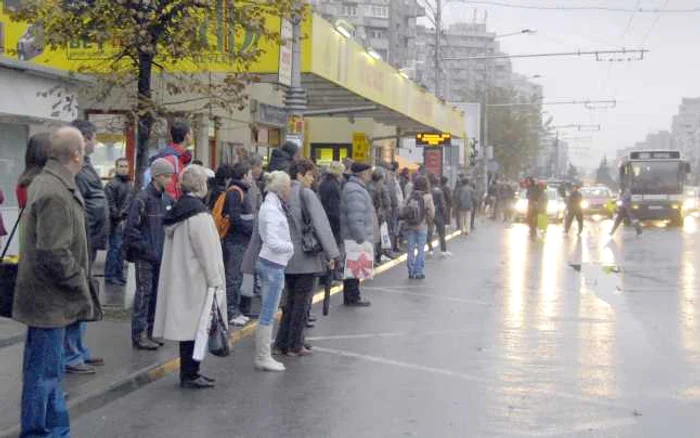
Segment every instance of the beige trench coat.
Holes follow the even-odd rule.
[[[153,336],[174,341],[190,341],[195,340],[203,312],[210,312],[211,308],[206,306],[207,301],[211,303],[211,293],[207,299],[209,289],[223,289],[225,285],[224,265],[220,240],[212,216],[208,213],[200,213],[181,222],[166,228],[164,247],[160,273]],[[216,297],[224,296],[223,303],[219,300],[223,317],[227,322],[225,293],[218,293]]]

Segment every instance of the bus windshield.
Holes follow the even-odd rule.
[[[634,162],[630,163],[630,186],[632,194],[678,194],[682,193],[682,189],[684,177],[682,163],[674,161],[663,161],[655,162],[651,161],[649,162]]]

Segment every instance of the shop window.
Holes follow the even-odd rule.
[[[97,126],[97,145],[94,152],[91,157],[91,162],[102,179],[109,179],[117,159],[127,157],[126,152],[126,146],[127,140],[125,134],[128,120],[126,115],[120,114],[89,114],[89,120]]]
[[[0,211],[8,207],[13,207],[17,206],[17,201],[14,194],[17,182],[20,175],[24,168],[24,158],[25,150],[28,139],[28,128],[26,125],[10,124],[4,124],[0,123],[0,188],[3,192],[5,196],[5,203],[0,207]]]

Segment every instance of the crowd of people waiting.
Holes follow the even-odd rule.
[[[437,233],[441,256],[449,257],[446,235],[454,217],[458,228],[467,236],[472,228],[480,197],[468,179],[460,178],[453,190],[447,180],[420,170],[412,174],[395,163],[368,164],[346,160],[321,169],[301,155],[298,145],[290,141],[273,151],[267,170],[261,157],[251,154],[232,164],[222,164],[214,173],[195,160],[187,148],[193,134],[185,120],[171,123],[171,143],[152,157],[142,188],[135,191],[126,158],[117,159],[112,179],[104,186],[89,158],[96,146],[96,128],[89,121],[77,120],[71,126],[32,136],[28,144],[23,173],[16,186],[22,224],[19,268],[12,317],[28,326],[23,368],[22,429],[26,435],[66,432],[70,426],[61,384],[63,373],[94,374],[105,360],[92,354],[85,344],[87,322],[97,319],[96,286],[92,270],[98,250],[108,250],[104,274],[106,284],[126,285],[125,260],[134,264],[136,285],[131,328],[132,345],[138,350],[157,350],[167,340],[180,342],[180,383],[183,388],[214,387],[215,380],[202,374],[194,357],[195,339],[215,302],[229,325],[242,326],[257,316],[255,366],[259,370],[284,371],[284,364],[272,356],[301,357],[313,353],[305,338],[305,329],[313,324],[311,301],[319,275],[343,282],[343,304],[354,307],[371,306],[361,293],[360,280],[343,276],[343,242],[372,243],[377,264],[396,257],[406,249],[409,279],[425,279],[425,245],[431,257],[433,235]],[[261,296],[260,312],[254,316],[251,295],[242,293],[247,273],[252,279],[253,296]],[[273,321],[282,300],[282,318],[273,344]]]

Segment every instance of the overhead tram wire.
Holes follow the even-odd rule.
[[[537,10],[560,11],[601,11],[623,13],[629,13],[662,14],[700,13],[700,7],[670,9],[648,8],[640,8],[636,9],[628,8],[605,6],[547,6],[537,5],[517,4],[488,0],[478,0],[468,2],[473,5],[483,5],[508,8]]]
[[[668,5],[669,1],[670,0],[665,0],[664,4],[656,15],[652,24],[650,28],[644,38],[642,44],[646,44],[647,41],[649,37],[655,28],[661,16],[661,11]]]

